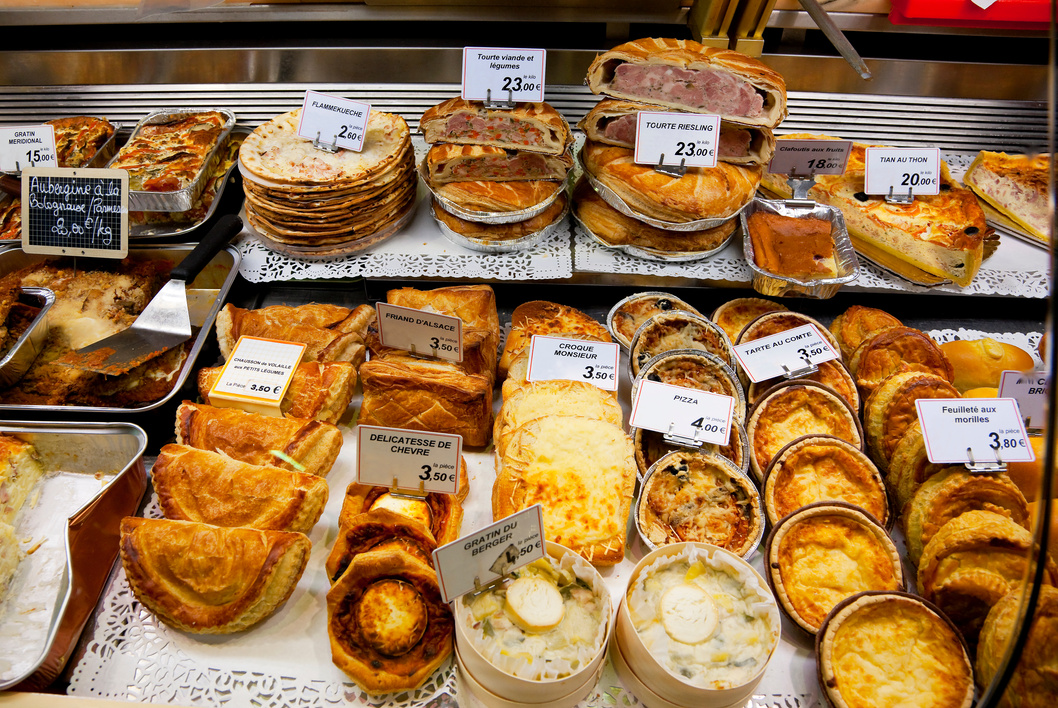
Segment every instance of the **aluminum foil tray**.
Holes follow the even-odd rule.
[[[146,125],[163,123],[195,114],[216,111],[225,115],[227,119],[216,143],[204,162],[197,176],[189,186],[182,189],[168,192],[159,192],[136,190],[129,190],[129,209],[137,211],[157,211],[180,212],[190,210],[204,189],[206,177],[214,171],[222,146],[235,124],[236,118],[231,110],[220,108],[176,108],[152,111],[139,122],[133,130],[130,140],[134,139]]]
[[[491,240],[468,237],[453,230],[431,211],[431,213],[441,232],[447,239],[458,245],[471,250],[487,253],[507,253],[527,250],[541,243],[549,238],[560,229],[570,211],[568,198],[565,207],[556,219],[542,229],[517,239],[503,240]]]
[[[563,192],[567,192],[571,173],[567,173],[566,179],[559,183],[560,187],[551,196],[540,203],[530,208],[511,212],[485,212],[467,209],[440,195],[428,178],[428,173],[424,158],[418,168],[420,179],[429,190],[438,204],[446,211],[465,220],[488,224],[503,224],[524,221],[538,215],[547,209]]]
[[[120,519],[135,512],[146,488],[146,475],[142,457],[148,439],[138,426],[125,423],[11,423],[0,424],[0,434],[14,435],[36,446],[46,475],[37,483],[16,519],[16,535],[37,546],[19,564],[0,610],[0,691],[20,683],[22,689],[42,689],[52,682],[63,668],[104,587],[118,553]]]
[[[193,333],[192,347],[170,392],[158,401],[132,407],[67,405],[58,406],[0,403],[0,410],[8,417],[23,415],[32,418],[37,414],[53,415],[57,412],[80,414],[104,415],[108,417],[155,409],[175,396],[194,369],[197,356],[205,344],[217,314],[238,274],[238,268],[241,257],[235,246],[229,246],[216,255],[188,287],[188,302]],[[128,258],[165,259],[177,264],[190,253],[195,244],[182,244],[169,246],[130,246]],[[0,277],[25,267],[56,259],[48,256],[27,254],[20,248],[12,248],[0,252]],[[80,259],[77,263],[85,263],[86,259]]]
[[[854,281],[858,276],[858,259],[845,225],[843,214],[839,209],[811,202],[797,203],[792,200],[768,200],[757,197],[740,214],[741,226],[745,236],[743,240],[743,251],[746,262],[754,273],[753,284],[755,290],[767,296],[797,295],[823,299],[833,297],[842,285]],[[752,240],[749,236],[747,223],[749,216],[759,210],[793,218],[817,218],[830,222],[834,243],[834,251],[837,277],[808,280],[786,277],[768,272],[757,265]]]

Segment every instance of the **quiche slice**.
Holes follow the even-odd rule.
[[[917,284],[934,285],[950,280],[961,286],[969,285],[979,270],[985,254],[985,241],[995,232],[986,223],[984,214],[973,192],[963,187],[952,178],[946,164],[941,163],[941,186],[939,195],[917,196],[911,204],[893,204],[880,197],[864,193],[866,144],[854,143],[844,175],[819,175],[807,196],[817,202],[841,209],[855,249],[869,259]],[[787,198],[792,194],[786,176],[765,172],[761,182],[764,189]],[[805,139],[831,139],[827,136],[797,134],[782,137]]]
[[[1046,244],[1050,241],[1050,219],[1048,197],[1048,188],[1050,159],[1048,155],[1010,155],[1000,152],[981,151],[967,170],[964,179],[966,185],[983,200],[1018,227]]]

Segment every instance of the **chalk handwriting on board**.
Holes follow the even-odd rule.
[[[124,170],[32,168],[23,171],[23,249],[29,253],[39,253],[121,258],[128,253],[128,172]]]

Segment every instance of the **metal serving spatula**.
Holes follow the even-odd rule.
[[[242,223],[238,216],[228,214],[222,217],[185,258],[170,272],[170,279],[154,297],[129,328],[59,358],[55,363],[109,375],[121,375],[191,338],[192,334],[186,290],[187,286],[212,259],[215,254],[241,230]]]

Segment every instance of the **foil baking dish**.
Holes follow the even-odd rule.
[[[457,232],[452,229],[431,211],[431,215],[442,233],[449,241],[471,250],[486,253],[507,253],[527,250],[536,246],[552,236],[565,222],[566,217],[570,211],[569,199],[566,206],[558,216],[549,224],[539,230],[519,238],[504,240],[489,240],[470,237]]]
[[[0,403],[0,408],[6,415],[19,414],[25,415],[46,414],[54,417],[55,412],[113,416],[156,409],[175,396],[194,369],[196,359],[205,344],[214,321],[238,273],[240,254],[234,246],[229,246],[216,255],[188,287],[188,302],[193,333],[192,346],[171,390],[157,401],[129,407],[73,405],[45,405]],[[130,246],[128,258],[163,259],[178,265],[190,252],[195,244],[180,244],[169,246]],[[25,267],[56,259],[50,256],[27,254],[19,247],[0,252],[0,277]],[[79,265],[91,259],[78,259]]]
[[[215,111],[224,114],[226,118],[222,131],[195,178],[190,185],[178,190],[163,192],[136,190],[129,189],[129,209],[135,211],[181,212],[190,210],[204,189],[207,176],[215,170],[221,149],[235,124],[236,118],[231,110],[219,108],[177,108],[157,110],[151,112],[137,123],[129,139],[134,140],[145,126],[163,123],[184,118],[191,115]],[[114,162],[113,158],[107,163],[108,167]]]
[[[21,562],[0,608],[0,691],[16,685],[22,690],[40,690],[54,681],[65,665],[99,597],[118,554],[119,527],[122,517],[135,513],[146,489],[147,478],[142,457],[148,440],[143,429],[129,423],[55,423],[13,422],[0,424],[0,433],[23,439],[35,446],[45,471],[16,520],[17,536],[31,539],[32,549]]]
[[[568,186],[572,172],[567,173],[566,179],[556,183],[559,187],[553,194],[541,202],[529,208],[510,212],[486,212],[467,209],[439,194],[428,178],[425,157],[418,167],[419,176],[422,182],[428,189],[437,203],[447,212],[465,220],[488,224],[504,224],[524,221],[534,217],[545,211],[562,193],[568,193]]]

